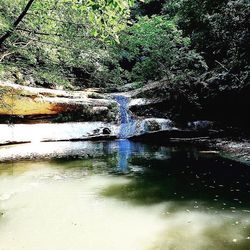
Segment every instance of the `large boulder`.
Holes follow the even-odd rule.
[[[169,119],[159,118],[148,118],[143,120],[144,124],[144,128],[145,132],[151,132],[167,130],[174,130],[176,129],[173,122]]]

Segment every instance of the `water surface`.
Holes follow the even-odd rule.
[[[183,249],[192,250],[215,249],[250,249],[250,171],[249,167],[207,152],[203,152],[196,148],[174,147],[167,147],[137,143],[126,140],[118,140],[109,142],[74,143],[77,154],[68,154],[59,159],[43,161],[24,161],[0,164],[0,250],[70,250],[76,250],[80,249],[89,250],[154,250]],[[63,150],[65,143],[54,143],[52,148]],[[94,153],[86,155],[82,152],[88,148]]]

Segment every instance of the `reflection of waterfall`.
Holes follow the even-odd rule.
[[[120,126],[119,137],[122,138],[127,138],[134,134],[135,129],[136,125],[135,121],[132,118],[129,111],[128,106],[128,98],[124,96],[118,95],[114,97],[118,104],[119,104],[120,112]]]
[[[134,155],[143,155],[147,149],[147,147],[145,144],[135,143],[130,141],[130,140],[123,139],[117,141],[117,158],[118,162],[117,169],[120,173],[127,173],[131,170],[129,166],[129,159]]]
[[[165,159],[163,160],[169,159],[169,149],[165,147],[159,147],[158,146],[157,151],[155,147],[140,143],[136,143],[126,139],[122,139],[114,142],[113,145],[116,148],[117,152],[117,171],[120,173],[128,173],[133,170],[131,169],[136,169],[137,167],[130,162],[131,158],[131,157],[136,156],[142,159],[148,159],[146,158],[161,160]],[[112,152],[114,152],[114,148],[112,150]]]
[[[119,172],[125,173],[128,172],[128,160],[131,154],[131,145],[130,141],[126,140],[119,140],[118,145],[118,164],[117,169],[118,167]]]

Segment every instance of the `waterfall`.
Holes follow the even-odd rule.
[[[130,122],[132,120],[131,117],[131,116],[128,111],[128,98],[124,96],[118,95],[114,97],[118,104],[119,104],[120,114],[120,120],[121,124],[125,124]]]
[[[136,124],[134,120],[132,118],[129,110],[128,105],[129,98],[125,96],[119,95],[114,96],[114,98],[117,102],[119,105],[120,121],[119,138],[127,138],[134,134],[136,126]]]
[[[118,104],[119,105],[120,123],[118,135],[120,139],[124,139],[129,138],[133,136],[143,135],[144,134],[159,131],[163,131],[176,130],[172,121],[168,119],[162,118],[154,118],[134,119],[131,115],[131,113],[129,109],[129,98],[125,96],[121,95],[115,95],[114,98]]]

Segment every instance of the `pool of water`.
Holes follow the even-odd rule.
[[[49,160],[9,162],[0,164],[0,250],[80,250],[163,250],[176,249],[180,250],[233,249],[250,249],[250,170],[247,166],[195,148],[177,147],[169,147],[143,144],[126,140],[118,140],[107,142],[94,142],[87,145],[75,142],[75,151],[79,153],[63,155],[60,159]],[[83,145],[96,154],[83,154]],[[56,143],[53,148],[62,150],[62,143]]]

